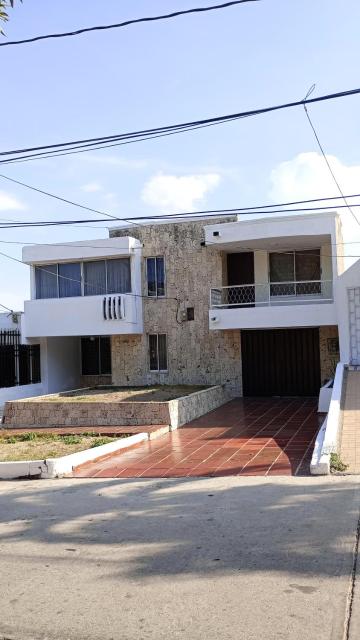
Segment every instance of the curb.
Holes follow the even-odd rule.
[[[7,480],[23,478],[30,478],[49,479],[63,476],[72,473],[73,469],[88,462],[94,461],[122,450],[133,446],[148,439],[148,433],[139,433],[129,437],[117,440],[113,442],[58,458],[48,458],[44,460],[21,461],[7,462],[0,462],[0,480]]]

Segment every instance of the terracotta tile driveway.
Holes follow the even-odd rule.
[[[260,476],[283,475],[307,475],[315,439],[323,417],[317,414],[317,400],[312,398],[255,398],[234,400],[175,431],[159,438],[97,462],[87,463],[74,471],[74,477],[105,477],[109,478],[152,477],[184,477],[240,475]]]

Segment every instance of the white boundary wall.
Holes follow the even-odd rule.
[[[338,450],[341,425],[341,400],[343,388],[345,365],[339,362],[336,369],[333,388],[328,415],[318,434],[316,441],[310,466],[310,470],[313,475],[326,475],[330,473],[330,459],[331,453],[336,453]]]

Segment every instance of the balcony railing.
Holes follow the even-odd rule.
[[[323,303],[328,303],[333,302],[333,284],[332,280],[313,280],[309,281],[272,282],[268,283],[237,285],[210,289],[210,308],[218,308],[272,306]]]

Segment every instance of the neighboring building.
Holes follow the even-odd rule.
[[[12,400],[37,395],[42,393],[43,389],[41,385],[40,362],[40,350],[39,345],[25,345],[22,334],[22,324],[23,314],[20,312],[7,312],[5,313],[0,313],[0,408],[8,400]]]
[[[340,216],[336,213],[315,214],[272,217],[255,216],[239,221],[236,216],[139,225],[111,230],[109,239],[27,247],[23,249],[23,261],[31,266],[31,300],[25,302],[24,335],[30,343],[41,342],[41,373],[44,393],[96,384],[135,385],[182,383],[187,384],[223,384],[235,395],[315,395],[323,382],[332,376],[339,357],[339,327],[344,328],[350,317],[342,296],[343,261],[336,253],[343,254]],[[349,341],[340,336],[342,361],[350,362]]]

